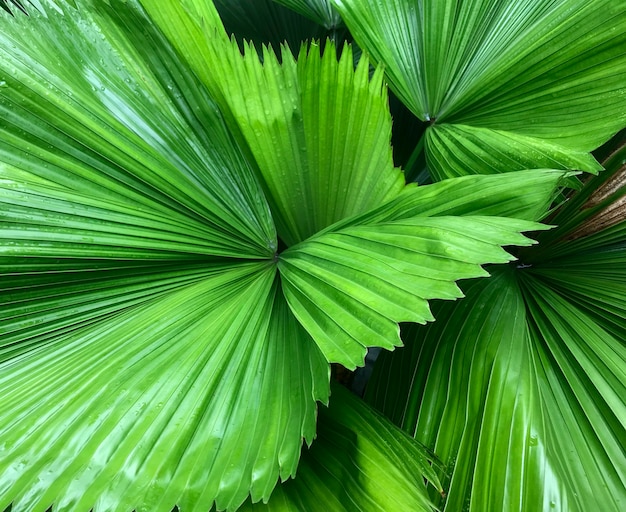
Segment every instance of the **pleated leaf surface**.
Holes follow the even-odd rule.
[[[401,171],[394,168],[390,145],[391,127],[386,90],[383,86],[381,68],[369,79],[369,60],[361,59],[355,72],[351,46],[344,47],[339,58],[334,44],[327,40],[322,57],[318,42],[302,47],[297,59],[288,51],[283,51],[281,63],[272,48],[262,49],[262,61],[254,48],[248,46],[243,57],[238,46],[227,40],[224,29],[204,22],[205,17],[183,3],[173,3],[164,10],[156,0],[141,0],[148,11],[181,54],[187,56],[189,64],[212,92],[239,141],[248,149],[264,187],[280,237],[287,246],[297,243],[341,219],[364,212],[397,195],[405,184]]]
[[[424,322],[434,320],[427,301],[434,298],[454,300],[463,296],[455,280],[488,275],[480,265],[487,263],[504,263],[514,259],[500,245],[523,245],[533,243],[518,233],[544,226],[512,219],[474,216],[459,218],[437,216],[363,226],[355,226],[317,236],[290,249],[281,255],[279,264],[285,295],[296,317],[311,335],[329,360],[339,362],[350,369],[363,364],[367,346],[379,346],[390,350],[401,344],[398,322]]]
[[[315,340],[328,359],[351,368],[362,364],[367,346],[379,346],[391,349],[400,344],[398,322],[423,322],[433,320],[427,301],[434,298],[457,299],[463,295],[455,284],[455,280],[487,275],[480,265],[490,262],[504,263],[513,259],[501,245],[525,245],[533,243],[518,233],[525,230],[546,229],[542,224],[500,216],[517,214],[524,219],[544,213],[563,174],[550,171],[532,171],[524,175],[472,176],[421,187],[409,186],[394,200],[369,213],[338,223],[282,253],[278,259],[285,295],[295,315]],[[508,202],[513,189],[517,193],[526,190],[533,207],[528,211],[519,203]],[[520,188],[511,188],[515,182]]]
[[[521,264],[516,267],[493,269],[494,277],[465,286],[466,299],[457,304],[437,304],[433,313],[448,320],[428,327],[410,327],[403,334],[406,350],[381,357],[366,398],[396,423],[438,454],[447,468],[440,476],[448,497],[439,503],[447,510],[537,510],[584,511],[600,506],[603,510],[622,511],[626,502],[625,444],[626,434],[626,350],[624,344],[626,337],[626,282],[624,250],[626,227],[623,212],[624,149],[606,163],[608,173],[593,180],[550,218],[550,222],[564,222],[553,231],[539,234],[540,245],[520,251]]]
[[[264,51],[262,64],[255,51],[248,47],[244,58],[232,44],[220,75],[228,110],[232,112],[258,165],[276,219],[279,236],[289,246],[301,241],[339,220],[364,212],[397,195],[405,184],[402,173],[394,167],[390,145],[391,123],[380,69],[369,79],[369,64],[366,58],[360,61],[355,72],[351,47],[345,46],[338,60],[333,43],[327,42],[322,58],[318,45],[302,48],[296,61],[289,52],[284,52],[280,65],[273,51]]]
[[[93,510],[200,508],[234,509],[251,494],[254,500],[268,498],[277,481],[294,475],[303,438],[311,442],[315,434],[316,400],[327,401],[329,369],[323,355],[292,315],[282,295],[273,258],[277,246],[275,229],[262,188],[209,94],[135,2],[82,2],[76,8],[68,2],[44,2],[26,16],[2,14],[0,74],[0,289],[0,368],[1,392],[0,507],[16,510]]]
[[[409,436],[358,398],[336,385],[332,387],[332,398],[329,407],[320,408],[320,413],[317,439],[310,449],[304,449],[297,477],[276,488],[267,504],[245,504],[240,510],[279,512],[328,511],[346,512],[352,510],[404,510],[431,512],[434,507],[426,491],[425,478],[433,489],[442,491],[434,467],[440,467],[437,459]]]
[[[466,151],[465,173],[504,172],[528,167],[539,168],[547,158],[557,156],[556,168],[574,168],[582,152],[588,152],[603,143],[626,124],[625,94],[626,68],[626,4],[610,0],[462,0],[393,0],[386,2],[362,2],[358,0],[332,0],[359,44],[379,63],[383,63],[391,88],[420,119],[431,122],[425,150],[437,179],[458,175],[464,168],[457,163],[460,155],[441,142],[443,136],[462,147],[479,140],[482,151],[478,154]],[[492,156],[486,164],[481,161],[480,153],[496,154],[502,151],[503,136],[511,141],[507,157],[500,163]],[[463,136],[447,124],[463,125]],[[528,165],[536,157],[536,164]]]
[[[391,161],[389,116],[380,69],[370,80],[366,59],[354,70],[348,48],[339,59],[329,44],[323,56],[314,48],[280,64],[269,49],[262,65],[255,51],[243,56],[227,38],[212,3],[190,0],[177,1],[40,2],[29,16],[2,14],[0,37],[0,283],[0,509],[12,504],[14,510],[151,510],[235,509],[250,495],[252,501],[267,500],[278,480],[294,476],[303,439],[310,443],[315,435],[316,401],[328,401],[329,360],[360,365],[366,345],[397,345],[397,322],[406,318],[406,300],[419,302],[421,310],[409,320],[430,318],[424,299],[459,297],[454,280],[484,274],[481,263],[510,261],[502,245],[530,243],[519,232],[538,229],[533,212],[544,211],[562,174],[544,171],[508,176],[466,178],[429,187],[403,187],[402,175]],[[363,260],[379,255],[381,246],[396,248],[383,256],[385,262],[362,272],[352,264],[339,288],[323,285],[326,265],[309,259],[316,250],[337,269],[350,249]],[[326,306],[349,330],[330,342],[319,329]],[[420,275],[444,258],[451,270],[435,280]],[[388,294],[404,273],[422,288]],[[368,310],[374,337],[355,321],[355,312]],[[364,302],[351,294],[354,281],[363,286]],[[277,231],[290,248],[278,256]],[[325,243],[340,240],[336,254],[327,254]],[[299,279],[308,282],[298,297],[294,284]],[[380,316],[371,301],[387,300]],[[500,218],[513,213],[522,220]]]
[[[175,504],[184,510],[209,509],[215,499],[219,509],[234,509],[251,493],[254,500],[268,497],[279,476],[284,479],[295,474],[302,435],[311,442],[315,433],[315,399],[327,400],[328,366],[319,350],[298,324],[280,294],[273,267],[264,262],[214,270],[213,275],[89,325],[42,336],[39,343],[21,351],[10,345],[1,350],[13,352],[0,371],[2,398],[0,508],[13,502],[13,510],[45,510],[51,503],[56,510],[118,510],[122,509],[171,510]]]

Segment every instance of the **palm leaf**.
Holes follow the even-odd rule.
[[[54,506],[58,509],[145,507],[169,511],[174,506],[235,508],[251,493],[255,500],[268,497],[277,480],[295,473],[303,436],[311,443],[315,432],[316,400],[327,401],[329,371],[327,362],[290,313],[281,293],[272,259],[276,246],[274,227],[261,189],[205,90],[135,5],[81,5],[79,11],[65,4],[61,13],[51,4],[41,12],[2,21],[2,105],[1,260],[2,276],[1,325],[2,396],[1,509],[12,502],[14,510]],[[300,341],[284,347],[279,340]],[[289,385],[279,392],[281,379]],[[262,263],[234,263],[243,259]]]
[[[427,131],[425,143],[429,149],[427,156],[428,166],[433,175],[440,179],[451,176],[462,176],[468,174],[489,174],[505,171],[516,171],[533,168],[574,169],[596,173],[602,168],[589,152],[566,148],[546,140],[505,131],[457,124],[444,124],[433,127]]]
[[[511,176],[460,179],[458,193],[449,181],[430,187],[403,189],[401,173],[390,164],[390,123],[379,71],[370,82],[365,61],[355,72],[350,59],[312,52],[298,63],[261,65],[256,55],[243,57],[227,38],[212,4],[193,0],[167,4],[144,1],[154,21],[136,1],[82,1],[76,9],[65,2],[50,2],[29,16],[2,16],[0,71],[6,82],[0,90],[0,203],[0,270],[2,274],[0,358],[0,507],[29,510],[51,505],[60,510],[143,508],[158,511],[179,507],[234,509],[250,495],[252,500],[267,500],[277,481],[294,475],[303,438],[310,443],[315,433],[316,400],[328,401],[328,344],[310,323],[301,326],[302,310],[283,294],[297,272],[280,277],[278,267],[300,264],[308,250],[331,237],[347,237],[365,256],[380,237],[401,249],[390,259],[416,256],[416,267],[436,258],[452,233],[467,247],[472,268],[454,268],[427,297],[449,297],[453,280],[481,273],[480,263],[509,260],[500,245],[527,242],[518,231],[540,229],[534,222],[498,218],[519,207],[519,217],[529,219],[545,209],[562,174],[542,171]],[[287,151],[279,139],[257,145],[243,107],[259,104],[261,97],[249,100],[222,76],[232,66],[246,84],[258,79],[310,87],[292,121],[275,95],[259,117],[259,130],[271,132],[274,119],[280,134],[324,135],[315,100],[320,96],[336,107],[351,106],[346,128],[336,124],[334,136],[319,147],[288,153],[301,164],[293,167],[294,179],[312,187],[263,194],[281,178],[280,169],[263,164],[272,152]],[[271,205],[284,227],[303,204],[292,202],[282,218],[275,205],[297,191],[302,201],[322,202],[320,191],[332,192],[334,212],[327,219],[311,214],[292,225],[327,230],[279,255]],[[367,342],[352,324],[345,361],[358,361]],[[380,265],[366,271],[364,284],[376,287],[387,269]],[[313,283],[304,292],[318,303],[338,301],[335,290],[320,298]],[[403,319],[404,303],[391,304],[390,321]],[[436,235],[422,243],[412,228],[418,226]],[[353,172],[345,182],[339,162],[354,164]],[[457,227],[448,215],[467,215]],[[379,167],[360,165],[378,157]],[[320,170],[304,159],[309,151]],[[476,228],[478,233],[457,233],[462,228]],[[519,205],[514,204],[515,192],[524,195]],[[171,46],[165,36],[180,35]],[[358,196],[361,186],[371,195]]]
[[[295,475],[302,435],[311,443],[315,432],[315,399],[327,400],[328,367],[316,346],[299,327],[282,299],[272,266],[264,262],[214,270],[212,276],[98,322],[67,332],[47,333],[36,346],[26,337],[27,350],[9,344],[1,349],[11,355],[1,370],[2,403],[0,508],[12,502],[14,510],[36,510],[54,503],[55,510],[90,509],[116,510],[141,506],[155,510],[210,508],[215,499],[219,509],[234,509],[251,493],[253,500],[267,499],[279,476],[283,479]]]
[[[457,510],[464,506],[472,510],[588,510],[601,502],[604,510],[623,510],[626,493],[625,453],[626,425],[625,381],[626,353],[623,342],[626,337],[626,282],[624,250],[626,230],[623,214],[592,234],[580,227],[622,200],[625,189],[613,186],[599,194],[601,183],[618,183],[623,172],[624,150],[605,163],[610,172],[593,180],[550,220],[579,218],[577,222],[539,235],[543,242],[534,249],[521,250],[522,266],[494,270],[495,277],[463,287],[468,299],[458,304],[439,304],[433,312],[448,319],[446,323],[406,330],[403,337],[407,351],[382,356],[366,398],[417,439],[435,451],[449,468],[440,475],[448,494],[444,510]],[[605,196],[593,209],[589,198]]]
[[[368,78],[369,63],[363,58],[353,73],[353,59],[350,47],[345,47],[338,61],[332,43],[327,43],[323,58],[318,47],[302,48],[296,62],[290,55],[283,55],[282,66],[271,52],[265,52],[262,66],[255,53],[248,51],[245,58],[233,52],[220,74],[229,109],[233,112],[260,170],[277,223],[280,238],[289,246],[301,241],[341,219],[364,212],[397,195],[405,184],[400,169],[394,169],[389,141],[391,136],[391,121],[387,108],[386,92],[382,88],[382,73],[377,72],[370,82]],[[267,144],[267,139],[275,142],[271,148]],[[361,123],[355,122],[358,112]]]
[[[0,72],[5,77],[0,108],[2,119],[0,127],[4,144],[0,151],[3,162],[78,194],[114,202],[133,202],[136,207],[202,232],[206,239],[220,240],[212,252],[220,255],[258,257],[271,255],[276,246],[274,229],[261,190],[206,94],[187,70],[186,75],[158,33],[148,31],[139,12],[130,9],[114,9],[102,5],[88,13],[66,6],[64,16],[51,6],[43,13],[3,20],[2,45],[7,48],[0,63]],[[132,45],[140,42],[140,37],[128,38],[125,31],[152,36],[155,50]],[[184,97],[205,105],[200,112],[194,112]],[[141,55],[150,52],[150,67]]]
[[[434,218],[415,218],[410,221],[351,227],[317,236],[289,249],[281,256],[279,266],[284,285],[285,296],[295,315],[311,335],[329,360],[339,362],[350,369],[362,364],[368,344],[391,349],[401,344],[397,323],[407,321],[423,323],[434,320],[427,301],[434,298],[456,299],[463,296],[454,280],[488,275],[479,265],[486,263],[504,263],[514,258],[499,245],[524,245],[532,242],[518,234],[518,230],[533,229],[533,224],[510,219],[473,216],[454,218],[441,216]],[[543,227],[535,224],[534,229]]]
[[[333,45],[329,44],[323,56],[314,44],[308,51],[303,47],[296,62],[291,55],[284,54],[282,65],[271,49],[263,52],[263,63],[250,47],[242,57],[238,48],[225,38],[219,27],[215,36],[203,37],[201,16],[193,16],[182,4],[169,7],[173,12],[163,13],[155,1],[142,1],[173,44],[185,55],[192,47],[199,46],[202,50],[188,62],[213,93],[231,122],[230,127],[241,136],[239,140],[249,148],[251,157],[257,164],[281,239],[289,246],[301,241],[336,221],[365,211],[398,194],[403,184],[402,173],[394,169],[390,145],[391,123],[380,71],[369,81],[369,64],[365,58],[354,71],[351,49],[346,47],[338,63]],[[358,112],[360,123],[353,121]]]
[[[355,0],[332,0],[358,42],[376,61],[384,64],[390,86],[402,101],[420,118],[431,122],[426,150],[439,179],[469,172],[502,172],[528,166],[533,155],[516,150],[528,145],[539,159],[532,167],[541,167],[546,159],[558,155],[556,167],[571,167],[582,151],[588,152],[604,142],[624,125],[626,118],[623,83],[625,79],[626,9],[623,3],[606,0],[581,0],[569,1],[533,0],[496,2],[492,0],[436,1],[419,2],[415,1],[363,2]],[[496,154],[502,151],[503,137],[510,140],[521,160],[511,166],[512,148],[502,163],[491,157],[486,166],[480,157],[482,153]],[[478,142],[482,148],[478,154],[465,150],[466,166],[459,164],[451,146],[464,148]],[[587,155],[587,167],[597,168]],[[463,125],[461,133],[453,125]],[[445,164],[452,157],[453,166]],[[441,138],[450,140],[446,145]]]
[[[266,510],[272,512],[324,511],[329,509],[338,512],[356,509],[430,511],[434,508],[428,497],[423,478],[437,491],[441,490],[433,465],[437,468],[439,463],[421,446],[383,417],[368,407],[362,401],[339,386],[333,386],[330,408],[320,408],[318,436],[311,449],[304,450],[298,472],[297,478],[277,487],[267,504],[244,504],[241,510]]]
[[[553,196],[552,192],[562,175],[551,171],[530,171],[506,176],[472,176],[421,187],[408,186],[397,198],[366,214],[342,221],[282,253],[279,258],[279,267],[287,300],[295,315],[313,338],[329,360],[351,368],[362,365],[367,346],[380,346],[390,349],[401,344],[397,324],[403,321],[424,322],[433,320],[427,301],[434,298],[456,299],[464,296],[453,282],[459,279],[488,275],[479,265],[490,262],[506,263],[512,259],[499,245],[528,245],[533,242],[518,235],[519,231],[546,228],[540,224],[498,217],[504,214],[531,220],[544,214]],[[526,189],[522,196],[530,202],[527,209],[517,194]],[[448,215],[464,216],[451,219]]]

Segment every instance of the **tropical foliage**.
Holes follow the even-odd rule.
[[[626,215],[626,142],[616,133],[626,125],[626,4],[612,0],[308,0],[304,1],[114,0],[2,0],[0,26],[0,510],[29,511],[210,510],[490,510],[622,510],[626,505]],[[331,363],[352,370],[363,365],[369,347],[384,347],[363,400],[331,382]]]

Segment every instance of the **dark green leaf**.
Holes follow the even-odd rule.
[[[449,467],[441,476],[448,493],[445,510],[555,510],[584,512],[600,505],[605,510],[620,512],[626,504],[625,440],[626,436],[626,300],[626,252],[626,222],[622,215],[611,228],[601,224],[597,232],[577,230],[574,225],[539,234],[543,244],[520,251],[521,263],[517,268],[493,269],[494,277],[464,287],[467,297],[458,304],[438,304],[433,313],[447,320],[430,326],[410,328],[403,335],[407,350],[383,355],[368,391],[368,400],[421,442],[436,452]],[[619,206],[625,190],[617,185],[623,161],[619,156],[608,163],[608,176],[595,178],[566,204],[552,218],[574,218],[580,208],[583,227],[593,213],[585,214],[591,197],[602,196]],[[603,180],[612,185],[602,192],[598,185]],[[603,204],[598,213],[606,212],[607,204]]]
[[[433,506],[427,497],[424,479],[437,490],[442,492],[433,465],[438,468],[438,462],[420,445],[353,395],[336,385],[332,389],[332,396],[329,409],[321,407],[317,438],[311,449],[304,449],[297,477],[276,488],[268,504],[244,505],[241,510],[266,510],[272,512],[328,511],[345,512],[353,510],[402,510],[420,512],[433,511]]]
[[[273,0],[288,7],[311,19],[329,30],[336,29],[342,22],[341,18],[338,13],[333,7],[330,0]]]

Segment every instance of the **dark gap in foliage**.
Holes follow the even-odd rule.
[[[279,237],[278,236],[277,242],[278,240],[277,255],[278,255],[285,251],[288,247],[286,243]]]
[[[321,39],[325,37],[325,29],[314,22],[291,10],[270,0],[215,0],[215,6],[228,33],[234,35],[242,52],[244,48],[244,41],[253,42],[258,52],[261,52],[262,45],[271,45],[278,55],[281,44],[286,43],[293,54],[296,55],[303,40]]]
[[[331,378],[340,384],[348,389],[351,389],[352,384],[354,377],[354,371],[349,370],[342,365],[337,363],[331,363]]]
[[[15,13],[11,9],[11,5],[16,8],[24,14],[28,15],[28,12],[24,3],[20,0],[0,0],[0,8],[12,15]]]
[[[228,33],[234,36],[243,54],[244,48],[244,41],[252,42],[260,55],[263,45],[272,47],[280,60],[282,58],[280,48],[285,44],[296,57],[302,44],[307,41],[321,41],[322,51],[327,39],[334,41],[340,51],[343,42],[351,40],[349,33],[346,28],[341,27],[328,29],[297,13],[288,8],[269,0],[215,0],[215,6]]]
[[[419,183],[426,181],[423,172],[426,168],[426,162],[425,153],[420,143],[425,132],[427,125],[413,114],[390,90],[389,92],[389,104],[393,122],[392,127],[392,137],[393,157],[395,165],[404,169],[405,175],[405,179],[408,183],[416,181],[419,175]]]
[[[373,372],[374,366],[378,357],[383,350],[379,347],[370,347],[365,358],[365,365],[356,369],[354,373],[350,389],[355,394],[360,397],[364,396],[366,387],[370,379]]]

